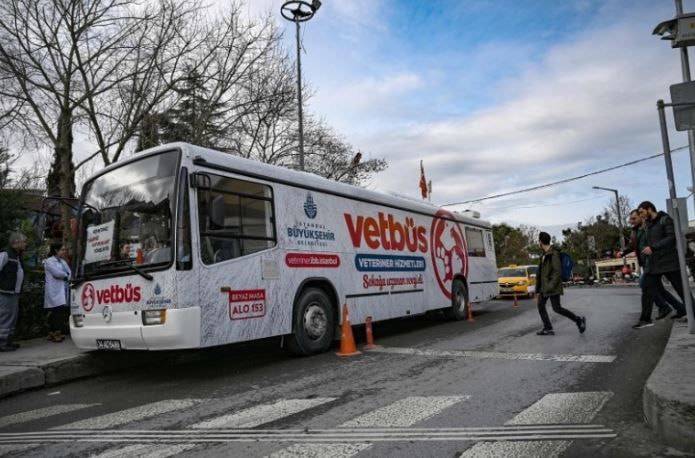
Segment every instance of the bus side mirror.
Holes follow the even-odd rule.
[[[210,200],[209,209],[209,222],[212,227],[210,228],[219,229],[224,227],[225,217],[224,218],[225,208],[224,199],[222,195],[217,195]]]

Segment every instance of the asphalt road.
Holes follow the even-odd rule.
[[[226,347],[215,360],[168,367],[156,366],[25,393],[0,402],[0,453],[19,456],[265,456],[399,457],[456,456],[686,456],[678,451],[659,444],[642,419],[642,387],[662,353],[672,324],[668,320],[638,331],[631,329],[639,315],[639,290],[631,288],[569,289],[564,298],[565,306],[587,317],[588,331],[581,336],[573,322],[552,313],[556,336],[536,337],[540,324],[534,302],[527,300],[514,309],[510,300],[494,301],[477,306],[474,322],[449,322],[440,317],[416,317],[375,324],[375,334],[381,349],[343,360],[331,353],[308,358],[289,357],[278,346],[278,339]]]

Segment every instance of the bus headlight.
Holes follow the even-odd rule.
[[[166,318],[166,308],[161,310],[146,310],[142,312],[142,319],[144,325],[161,325],[165,324]]]
[[[78,314],[80,315],[72,315],[73,323],[76,328],[79,327],[83,327],[84,325],[84,315]]]

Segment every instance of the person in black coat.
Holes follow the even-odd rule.
[[[641,252],[648,258],[649,268],[645,282],[645,289],[648,296],[645,300],[650,300],[658,291],[659,283],[665,277],[683,301],[684,294],[676,245],[675,228],[673,219],[666,213],[662,211],[657,211],[653,203],[646,201],[640,204],[638,208],[640,214],[646,221],[647,246]],[[671,318],[676,319],[684,317],[686,312],[682,302],[672,304],[676,312]],[[651,316],[646,316],[644,309],[640,320],[648,323],[651,322]],[[651,306],[648,313],[651,315]]]

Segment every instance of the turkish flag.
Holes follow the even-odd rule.
[[[426,199],[428,195],[428,187],[424,171],[423,161],[421,159],[420,163],[421,173],[419,185],[421,191],[422,199]]]

